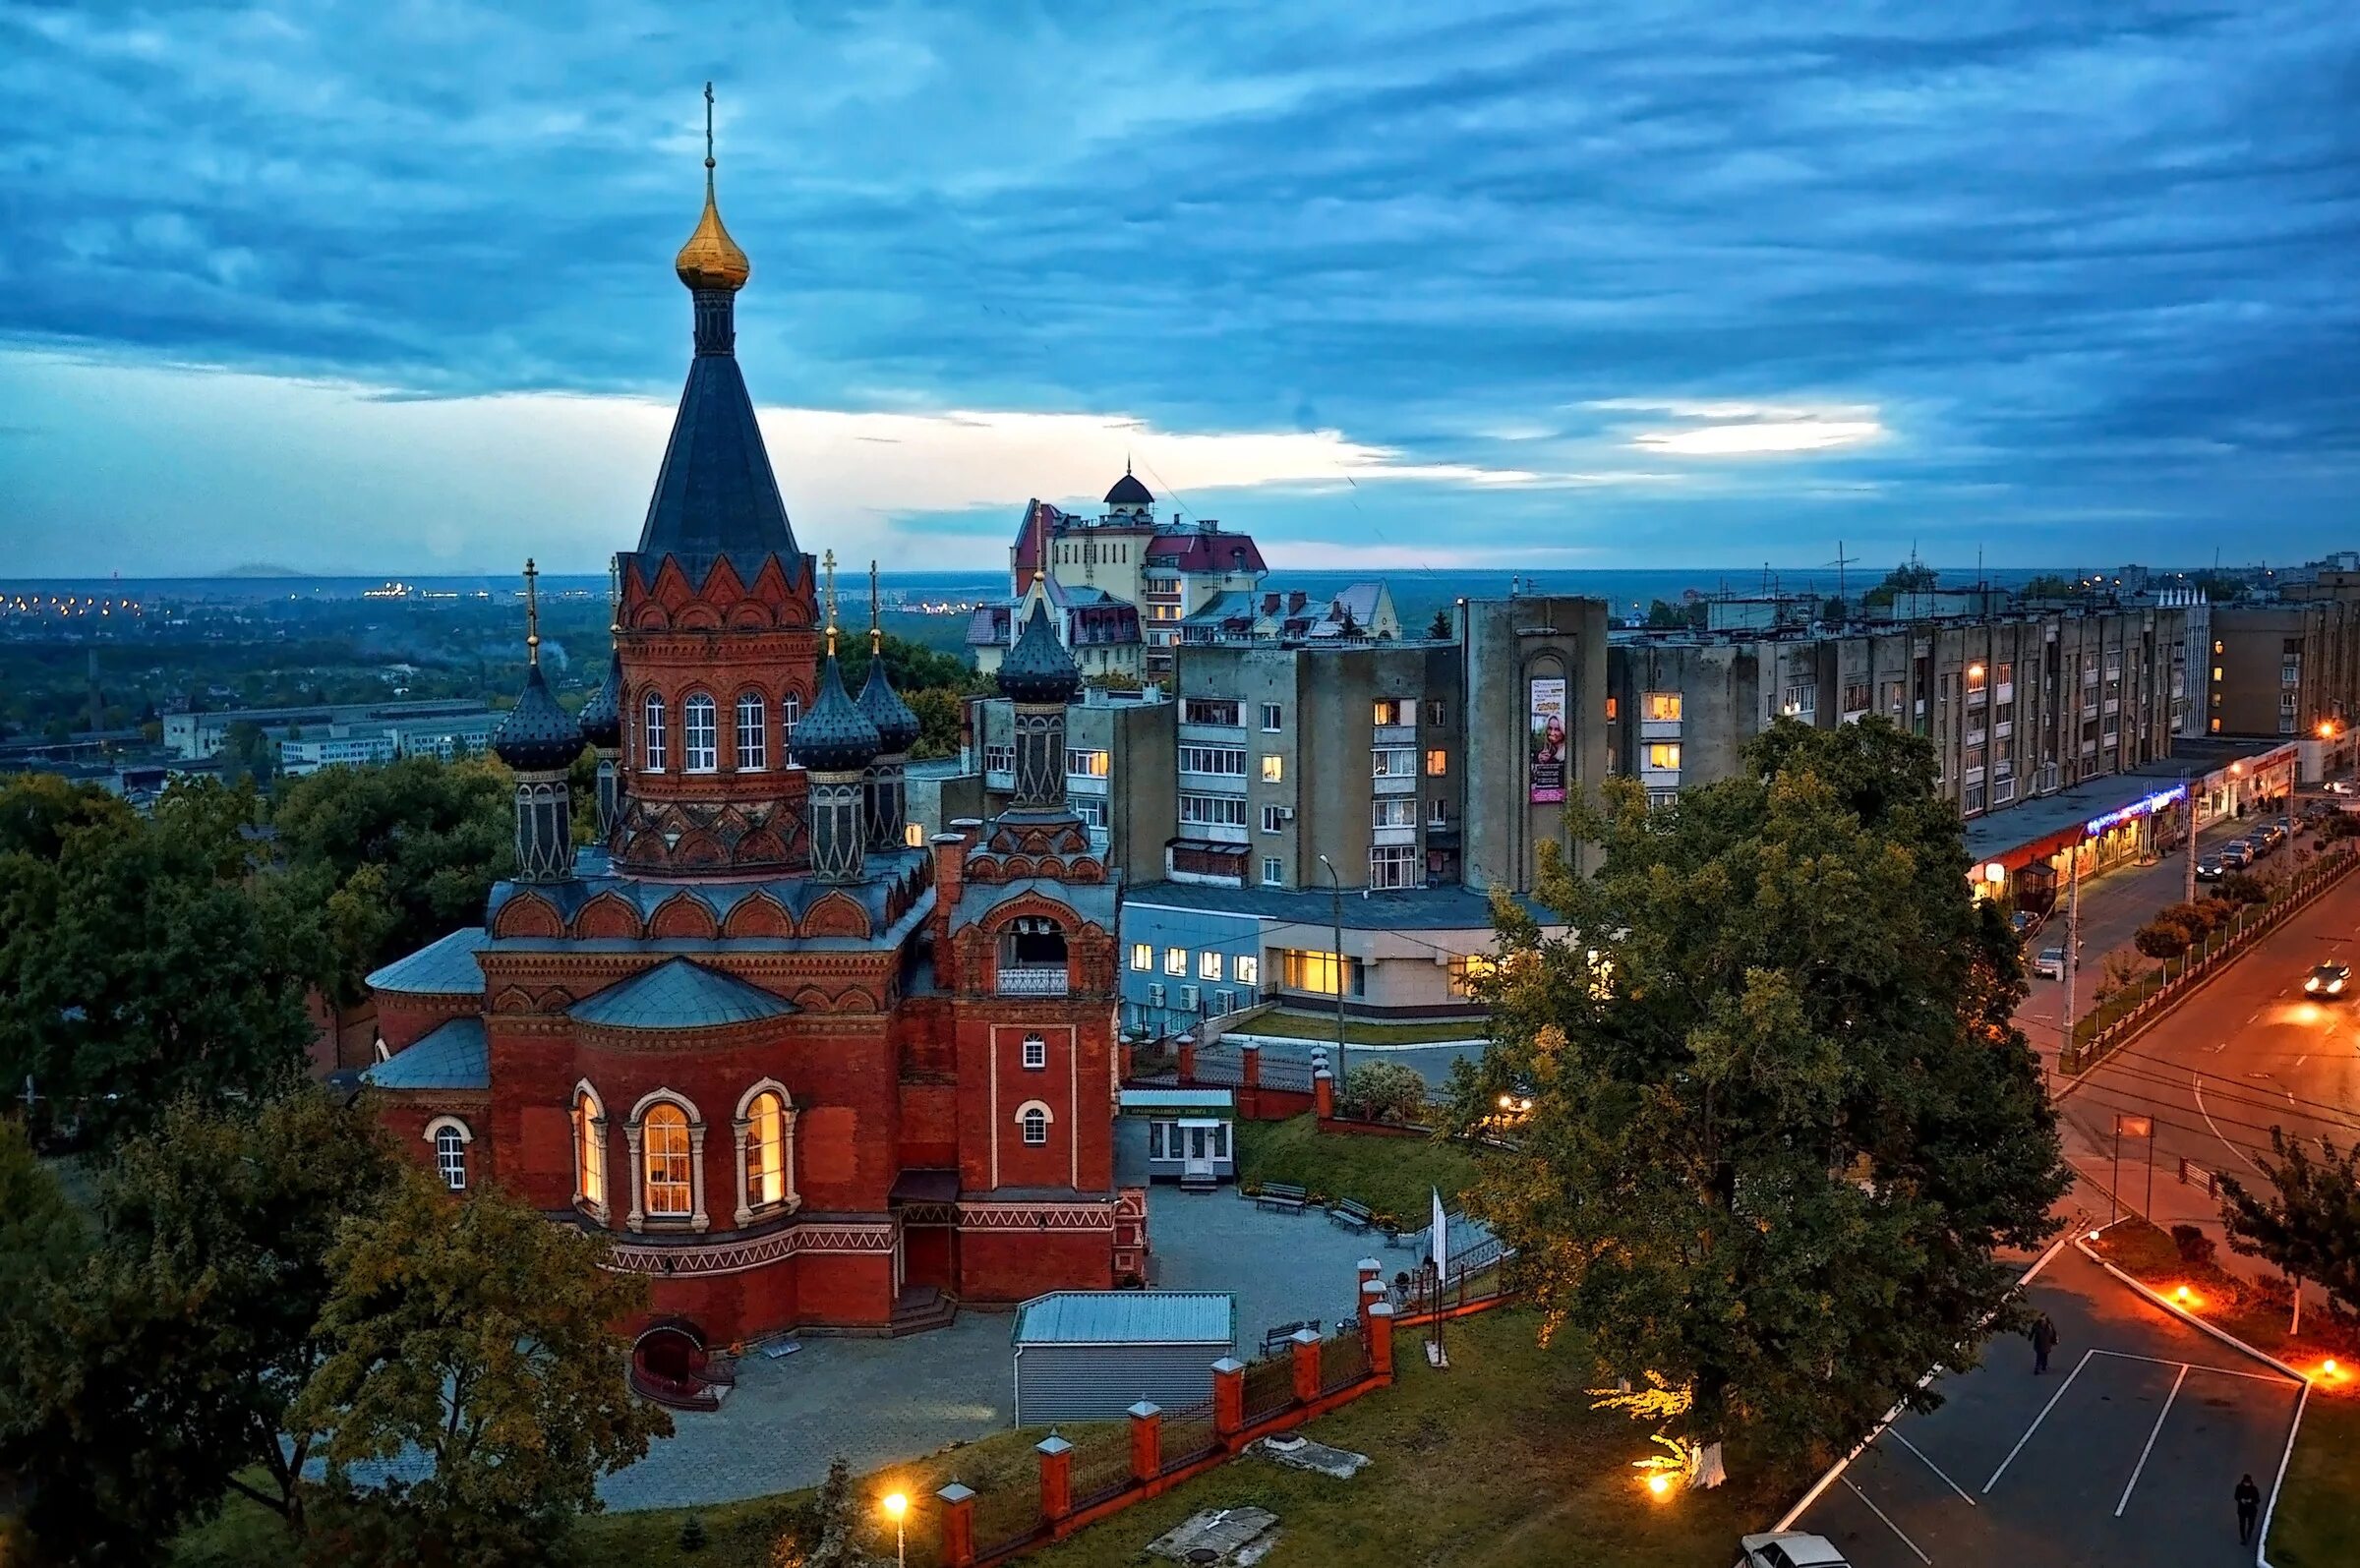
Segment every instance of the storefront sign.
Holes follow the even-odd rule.
[[[1534,803],[1562,803],[1565,797],[1565,755],[1567,735],[1564,714],[1566,682],[1562,676],[1529,680],[1529,802]]]
[[[2187,791],[2185,784],[2153,794],[2090,821],[2084,826],[2087,837],[2097,837],[2117,826],[2149,815],[2185,798]]]

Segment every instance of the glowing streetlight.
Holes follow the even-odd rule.
[[[2183,1284],[2177,1287],[2174,1293],[2174,1299],[2181,1307],[2186,1307],[2192,1304],[2193,1296],[2189,1287]]]
[[[1652,1494],[1660,1498],[1668,1494],[1670,1487],[1669,1478],[1660,1471],[1648,1477],[1647,1485]]]
[[[908,1498],[903,1492],[895,1491],[885,1495],[881,1500],[883,1511],[895,1522],[897,1541],[897,1564],[906,1565],[906,1515],[908,1508]]]

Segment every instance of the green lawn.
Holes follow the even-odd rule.
[[[2267,1544],[2271,1561],[2279,1568],[2339,1568],[2360,1561],[2360,1398],[2348,1392],[2326,1395],[2315,1389],[2309,1402]]]
[[[1451,1202],[1475,1178],[1477,1155],[1465,1145],[1429,1138],[1374,1136],[1319,1132],[1313,1116],[1305,1115],[1282,1122],[1242,1122],[1236,1127],[1240,1183],[1259,1185],[1271,1182],[1294,1184],[1329,1198],[1354,1197],[1382,1215],[1393,1215],[1406,1230],[1423,1226],[1430,1211],[1430,1190],[1439,1188],[1446,1202]]]
[[[1484,1038],[1486,1021],[1481,1017],[1392,1023],[1358,1020],[1347,1017],[1345,1031],[1346,1045],[1412,1045]],[[1333,1014],[1274,1011],[1257,1016],[1238,1027],[1238,1032],[1332,1043],[1334,1036]]]

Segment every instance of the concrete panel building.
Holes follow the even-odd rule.
[[[1458,608],[1458,647],[1468,713],[1456,748],[1464,781],[1463,815],[1457,818],[1463,857],[1453,877],[1472,888],[1529,891],[1537,875],[1541,843],[1554,842],[1579,870],[1588,867],[1572,839],[1565,807],[1596,789],[1609,771],[1607,606],[1603,600],[1559,596],[1512,596],[1506,599],[1463,601]]]
[[[2209,731],[2223,736],[2316,735],[2322,723],[2342,728],[2360,705],[2360,582],[2346,590],[2341,572],[2310,589],[2320,598],[2212,607],[2212,654],[2210,671]]]

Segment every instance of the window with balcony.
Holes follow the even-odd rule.
[[[1226,827],[1244,829],[1247,824],[1247,803],[1242,796],[1235,796],[1183,793],[1178,798],[1178,818],[1181,825],[1195,827]]]
[[[1183,724],[1220,726],[1239,726],[1239,704],[1233,700],[1190,698],[1183,700],[1181,718]]]
[[[1002,995],[1063,996],[1068,987],[1068,949],[1064,930],[1056,920],[1043,916],[1024,916],[1012,921],[1000,934],[997,955],[997,992]]]
[[[1106,779],[1110,773],[1110,753],[1102,749],[1089,749],[1068,747],[1066,754],[1066,768],[1069,776],[1092,779]]]
[[[1015,749],[1013,744],[987,744],[984,748],[984,765],[987,772],[1013,772],[1015,764]]]
[[[1370,852],[1370,888],[1380,890],[1402,889],[1414,886],[1416,881],[1416,851],[1413,845],[1377,845]]]
[[[1677,772],[1681,766],[1682,743],[1678,742],[1650,742],[1645,747],[1645,768],[1652,771]]]
[[[1398,726],[1412,722],[1409,716],[1409,705],[1401,699],[1378,699],[1373,704],[1373,726],[1380,727]]]
[[[1372,826],[1379,829],[1395,828],[1413,828],[1416,824],[1416,800],[1411,797],[1380,797],[1372,802]]]
[[[1641,713],[1644,721],[1652,723],[1677,723],[1682,719],[1682,694],[1678,692],[1645,692],[1641,699]]]
[[[1418,770],[1418,754],[1413,747],[1382,747],[1372,749],[1372,777],[1377,778],[1397,778],[1414,776]]]
[[[1178,747],[1178,766],[1180,772],[1221,777],[1243,778],[1247,775],[1245,748],[1195,744],[1183,744]]]

